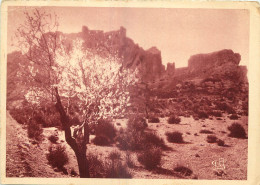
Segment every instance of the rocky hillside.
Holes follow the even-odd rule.
[[[239,65],[241,58],[240,54],[235,53],[231,50],[223,50],[215,52],[206,54],[199,54],[191,56],[188,62],[188,67],[178,68],[174,69],[170,76],[165,75],[157,85],[159,85],[167,90],[171,90],[176,89],[177,84],[179,88],[188,84],[197,87],[197,90],[203,90],[209,93],[217,93],[228,90],[233,89],[239,92],[247,92],[248,87],[247,70],[246,66],[241,66]],[[171,66],[168,63],[167,72]]]
[[[61,33],[65,39],[65,42],[69,47],[76,38],[83,39],[85,48],[105,57],[109,53],[122,58],[123,65],[127,68],[139,68],[142,80],[140,91],[145,93],[139,93],[144,95],[140,98],[146,101],[144,97],[173,98],[179,96],[179,93],[184,94],[195,94],[206,95],[210,94],[215,95],[219,95],[232,100],[235,96],[238,99],[243,99],[244,103],[247,104],[248,89],[247,68],[239,65],[241,58],[240,54],[227,49],[206,54],[197,54],[190,57],[187,67],[179,68],[175,68],[175,63],[168,63],[167,68],[162,64],[161,51],[155,47],[145,50],[139,46],[132,40],[126,36],[126,29],[122,27],[118,30],[109,32],[105,32],[97,30],[90,30],[84,25],[80,33],[66,34]],[[18,52],[13,52],[7,56],[8,64],[8,74],[7,97],[9,101],[8,106],[12,106],[13,102],[18,103],[23,95],[26,91],[28,85],[22,83],[22,79],[20,79],[19,74],[27,69],[22,66],[26,66],[26,59]],[[136,88],[133,89],[137,92]]]

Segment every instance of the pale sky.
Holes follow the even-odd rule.
[[[187,62],[190,56],[199,53],[207,53],[225,49],[232,49],[233,51],[241,54],[241,65],[247,65],[249,61],[249,12],[245,10],[193,9],[153,8],[115,8],[65,7],[49,7],[44,9],[47,11],[54,12],[59,16],[59,31],[67,33],[73,33],[80,32],[83,25],[87,26],[90,30],[101,30],[108,31],[117,30],[122,26],[126,28],[128,37],[132,39],[140,46],[145,49],[155,46],[161,51],[163,64],[170,62],[175,62],[176,67],[182,67],[187,66]],[[24,20],[23,12],[26,8],[9,7],[8,22],[8,51],[12,51],[15,49],[10,46],[14,37],[14,33],[17,28]],[[31,10],[27,8],[28,12]]]

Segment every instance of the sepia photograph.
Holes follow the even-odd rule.
[[[216,8],[132,7],[64,6],[32,5],[17,5],[7,6],[6,19],[6,72],[5,137],[5,178],[59,178],[156,179],[229,180],[248,180],[249,152],[249,127],[255,127],[249,120],[249,91],[251,83],[249,79],[250,37],[250,9],[226,9]]]

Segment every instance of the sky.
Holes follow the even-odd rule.
[[[175,62],[176,67],[187,67],[189,56],[200,53],[208,53],[224,49],[231,49],[235,52],[241,54],[241,65],[248,65],[249,59],[249,11],[241,9],[237,10],[233,9],[191,9],[157,8],[125,8],[75,7],[43,7],[48,12],[57,13],[59,24],[59,31],[66,33],[76,33],[81,31],[83,25],[88,27],[91,30],[99,30],[108,31],[117,30],[122,26],[126,28],[127,32],[127,36],[144,49],[148,49],[155,46],[161,51],[163,65],[164,64]],[[15,40],[15,32],[19,25],[25,20],[23,12],[26,10],[31,12],[31,8],[19,7],[9,7],[8,12],[8,52],[15,50],[11,45]]]

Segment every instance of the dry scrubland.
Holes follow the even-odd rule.
[[[27,14],[26,21],[20,28],[18,36],[22,43],[30,47],[30,52],[26,53],[16,51],[7,55],[7,117],[6,130],[7,136],[6,171],[8,177],[58,177],[127,178],[176,178],[199,179],[247,179],[247,152],[248,142],[247,138],[248,122],[248,90],[247,67],[239,65],[242,56],[228,48],[208,54],[197,54],[190,57],[187,67],[175,68],[175,63],[168,63],[166,68],[162,62],[161,51],[155,47],[145,50],[132,40],[126,36],[126,29],[122,27],[118,30],[109,32],[91,30],[83,25],[81,33],[67,34],[50,30],[41,31],[38,25],[50,27],[52,21],[48,22],[51,17],[48,13],[36,9],[33,15]],[[89,164],[89,174],[87,169],[85,164]],[[36,40],[33,44],[30,39]],[[54,23],[54,29],[58,24]]]
[[[191,117],[180,117],[181,120],[179,124],[168,124],[168,117],[159,118],[159,123],[149,123],[145,129],[144,133],[153,133],[163,139],[165,146],[159,146],[161,142],[157,142],[159,150],[161,153],[161,163],[153,167],[149,168],[140,163],[138,157],[145,149],[130,150],[126,151],[119,148],[117,141],[111,142],[106,146],[100,146],[93,143],[95,135],[90,135],[90,144],[88,144],[88,156],[92,156],[92,164],[90,171],[93,177],[102,177],[106,176],[108,172],[103,170],[105,165],[110,170],[113,162],[122,164],[121,175],[119,172],[118,177],[129,178],[172,178],[205,179],[246,179],[247,175],[247,150],[248,140],[245,138],[240,138],[230,137],[228,128],[234,121],[239,123],[245,128],[247,136],[248,127],[247,120],[247,116],[242,116],[237,120],[231,120],[226,113],[219,120],[215,118],[195,120]],[[78,177],[78,170],[76,158],[72,149],[66,144],[64,134],[62,131],[54,127],[44,128],[42,134],[41,143],[29,138],[25,125],[18,124],[8,113],[7,116],[7,166],[6,171],[8,177]],[[48,149],[51,146],[60,146],[65,146],[65,152],[68,157],[68,163],[61,168],[57,167],[52,167],[47,161]],[[173,143],[168,141],[165,133],[176,131],[182,133],[183,141],[180,143]],[[119,119],[112,121],[117,131],[117,135],[127,127],[127,119]],[[208,143],[207,135],[213,135],[225,142],[220,146],[216,143]],[[216,169],[211,162],[220,160],[220,158],[224,158],[225,169]],[[156,159],[156,153],[152,157],[150,151],[147,157]],[[58,136],[50,142],[50,136]],[[142,146],[152,146],[144,142]],[[185,168],[175,168],[180,166]],[[153,164],[158,162],[149,162]],[[205,133],[201,133],[203,129]],[[138,139],[136,135],[135,139]]]

